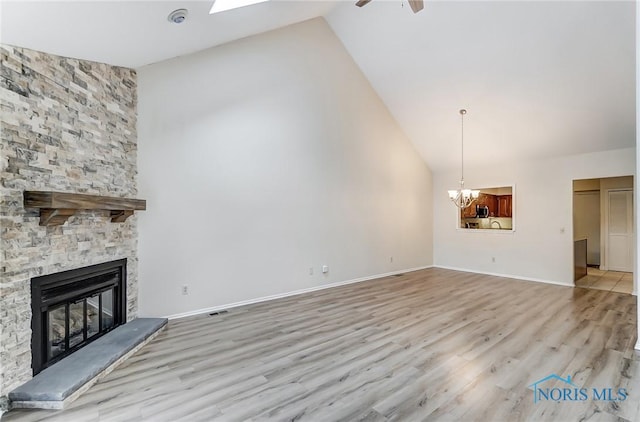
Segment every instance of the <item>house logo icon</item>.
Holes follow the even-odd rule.
[[[547,400],[550,398],[556,401],[567,400],[567,396],[566,392],[579,391],[578,387],[571,381],[571,376],[567,376],[566,379],[561,377],[556,374],[551,374],[533,383],[528,387],[533,387],[534,395],[534,403],[536,403],[542,398]],[[540,385],[551,380],[555,380],[560,381],[565,384],[562,388],[543,389]],[[558,391],[561,393],[566,393],[558,396],[553,391]]]

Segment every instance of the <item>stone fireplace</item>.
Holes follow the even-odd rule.
[[[129,321],[137,316],[137,218],[135,214],[123,222],[112,223],[109,211],[79,211],[61,226],[40,226],[39,210],[24,207],[23,196],[25,191],[50,191],[133,198],[137,196],[136,74],[134,70],[48,54],[0,44],[0,254],[0,408],[9,392],[28,381],[38,370],[113,326],[116,319]],[[59,285],[57,291],[45,291],[45,303],[56,292],[61,300],[43,315],[41,302],[34,313],[32,298],[32,282],[58,273],[127,260],[118,281],[94,278],[80,296],[72,297],[70,286]],[[52,324],[46,326],[48,346],[32,351],[32,323],[42,328],[43,317]],[[119,302],[111,296],[121,292],[123,296]],[[51,358],[38,361],[37,352]]]

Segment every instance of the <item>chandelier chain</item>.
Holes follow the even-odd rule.
[[[464,115],[465,113],[461,111],[460,113],[461,117],[461,180],[464,180]]]
[[[459,209],[464,209],[470,206],[479,196],[479,191],[477,190],[465,189],[464,184],[464,116],[467,112],[467,109],[462,109],[458,111],[461,116],[461,178],[459,182],[460,188],[457,190],[452,190],[448,191],[451,200]]]

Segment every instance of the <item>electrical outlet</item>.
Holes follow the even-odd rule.
[[[182,295],[188,295],[189,293],[188,285],[183,285],[181,289],[182,293]]]
[[[313,267],[309,267],[309,274],[310,276],[314,274],[314,270]]]
[[[394,256],[390,256],[389,261],[391,263],[393,263],[394,258],[392,257]]]
[[[493,263],[497,262],[496,261],[496,258],[494,257],[491,258]]]
[[[322,273],[326,274],[327,272],[328,274],[329,269],[330,268],[326,265],[323,265],[322,268]]]

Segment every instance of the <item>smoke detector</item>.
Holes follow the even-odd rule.
[[[172,22],[173,23],[178,24],[182,23],[187,19],[188,11],[187,9],[178,9],[171,12],[168,16],[168,21]]]

